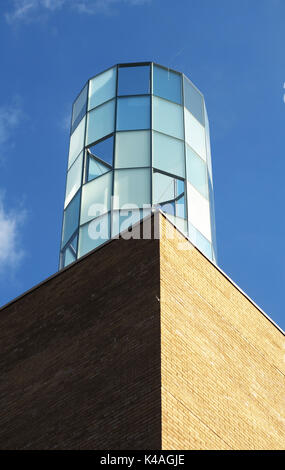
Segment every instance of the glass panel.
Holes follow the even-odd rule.
[[[138,222],[141,219],[143,211],[137,210],[122,210],[118,211],[114,211],[113,213],[112,222],[112,237],[113,237],[126,230],[131,226]]]
[[[164,204],[159,204],[158,207],[164,212],[171,215],[175,215],[175,203],[173,202],[168,202]]]
[[[62,242],[62,246],[64,246],[71,237],[76,230],[78,226],[79,213],[80,203],[80,192],[82,191],[79,191],[67,207],[64,213],[63,227]]]
[[[95,156],[104,162],[112,166],[113,164],[113,149],[114,137],[112,136],[90,147],[89,148],[90,153]]]
[[[110,171],[110,168],[99,162],[96,159],[89,155],[88,162],[87,182],[88,181],[90,181],[104,174],[109,171]]]
[[[167,214],[167,216],[180,231],[186,236],[188,236],[187,224],[187,220],[184,219],[179,217],[176,217],[170,214]]]
[[[78,256],[80,257],[99,246],[110,238],[110,214],[106,214],[101,217],[98,217],[80,228],[79,237],[79,251]]]
[[[190,239],[197,248],[210,259],[212,260],[212,246],[210,242],[193,226],[189,223],[189,237]]]
[[[116,144],[115,165],[117,168],[136,167],[150,166],[150,131],[132,131],[130,132],[121,132],[117,133],[116,138]]]
[[[150,92],[150,66],[134,66],[132,67],[120,67],[118,70],[118,95],[126,95],[149,94]]]
[[[141,207],[145,204],[150,204],[150,169],[130,169],[128,170],[115,170],[114,189],[114,209],[124,208],[122,209]]]
[[[88,86],[86,85],[76,100],[73,105],[71,133],[73,133],[73,132],[81,120],[84,116],[86,112],[87,102],[87,96]]]
[[[206,160],[206,149],[205,130],[203,126],[190,114],[188,110],[185,109],[185,137],[186,141],[194,150],[200,157]]]
[[[89,110],[115,97],[116,93],[116,67],[111,69],[104,72],[90,80],[89,91],[89,97],[88,110]]]
[[[115,105],[115,101],[113,100],[96,108],[88,113],[87,128],[87,133],[86,146],[96,141],[109,134],[113,133],[114,129]]]
[[[176,201],[176,216],[183,218],[187,218],[186,211],[185,198],[184,196],[182,197]]]
[[[153,166],[166,172],[179,176],[184,177],[185,171],[184,142],[173,138],[166,135],[154,132],[153,135]]]
[[[184,77],[184,102],[186,107],[201,124],[204,125],[204,107],[203,98],[199,91],[196,89],[186,77]]]
[[[153,66],[153,94],[177,103],[180,104],[182,103],[181,92],[181,75],[177,73],[173,72],[157,66]]]
[[[84,185],[82,191],[81,218],[80,224],[83,224],[88,221],[110,210],[110,202],[112,179],[112,171],[99,177]]]
[[[184,192],[184,181],[180,180],[177,179],[176,182],[176,197],[177,197],[181,196]]]
[[[188,217],[190,221],[207,239],[211,241],[211,234],[210,213],[209,202],[189,183],[187,183],[188,210]]]
[[[64,266],[66,267],[66,266],[70,264],[76,260],[76,257],[73,251],[68,247],[65,252]]]
[[[68,167],[69,168],[75,160],[79,153],[83,150],[84,144],[85,127],[86,117],[84,117],[76,129],[73,133],[70,138],[70,146],[69,150]]]
[[[81,183],[82,174],[83,152],[82,152],[70,168],[67,174],[66,192],[65,203],[64,207],[66,207],[80,187]]]
[[[150,128],[150,97],[133,97],[131,98],[118,98],[117,103],[117,130],[127,130],[146,129]]]
[[[184,139],[183,124],[183,108],[180,106],[175,104],[153,96],[153,128],[158,131],[162,132],[181,139]]]
[[[198,156],[195,153],[190,147],[186,146],[186,153],[187,159],[186,157],[187,171],[187,178],[196,189],[206,198],[208,198],[207,170],[206,163]]]
[[[175,178],[168,176],[158,172],[153,172],[153,204],[156,204],[175,199]]]

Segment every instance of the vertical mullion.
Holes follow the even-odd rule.
[[[184,81],[184,74],[181,74],[182,88],[182,97],[183,117],[183,121],[184,141],[184,159],[185,167],[184,165],[185,170],[184,189],[184,201],[186,213],[187,227],[187,234],[189,237],[189,221],[188,204],[187,183],[188,179],[187,168],[187,155],[186,140],[185,119],[185,112]]]
[[[115,114],[114,119],[113,150],[113,159],[112,180],[111,197],[111,201],[110,208],[111,206],[110,219],[110,238],[112,237],[113,229],[113,215],[114,209],[113,205],[114,189],[115,167],[116,144],[117,117],[117,113],[118,91],[118,81],[119,67],[120,66],[116,65],[116,83],[115,104]]]
[[[152,113],[153,115],[153,62],[151,62],[150,67],[150,132],[150,183],[150,200],[151,208],[153,208],[153,128],[152,130],[153,124],[153,118]]]

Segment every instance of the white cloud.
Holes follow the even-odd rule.
[[[20,245],[20,236],[21,228],[26,216],[25,211],[21,209],[16,211],[14,210],[10,211],[4,209],[3,198],[0,194],[0,273],[3,273],[4,267],[6,273],[8,268],[10,270],[16,268],[25,255],[24,251]]]
[[[24,117],[24,114],[22,110],[20,101],[19,97],[15,97],[9,105],[0,106],[0,163],[2,159],[5,151],[5,144],[9,141],[10,148],[14,144],[11,141],[13,130],[19,125],[21,121]]]
[[[6,13],[5,14],[6,21],[10,24],[22,21],[30,22],[38,19],[38,15],[44,12],[46,13],[50,13],[65,7],[78,12],[92,15],[101,13],[102,14],[109,14],[114,11],[114,7],[122,5],[137,6],[149,3],[152,0],[13,0],[13,7],[11,11]]]

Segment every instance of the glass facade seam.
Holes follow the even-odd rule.
[[[111,234],[118,233],[143,215],[143,207],[160,207],[178,227],[210,259],[217,263],[215,231],[213,188],[210,147],[209,124],[203,95],[184,74],[152,62],[116,64],[89,79],[76,97],[72,107],[71,125],[60,257],[60,269],[110,238]],[[105,224],[105,236],[98,238],[94,226],[101,221]]]

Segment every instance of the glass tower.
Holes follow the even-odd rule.
[[[61,244],[60,267],[66,266],[144,217],[155,207],[160,207],[180,230],[212,261],[217,262],[214,211],[213,186],[208,118],[203,95],[184,74],[151,62],[119,64],[89,79],[73,104]]]

